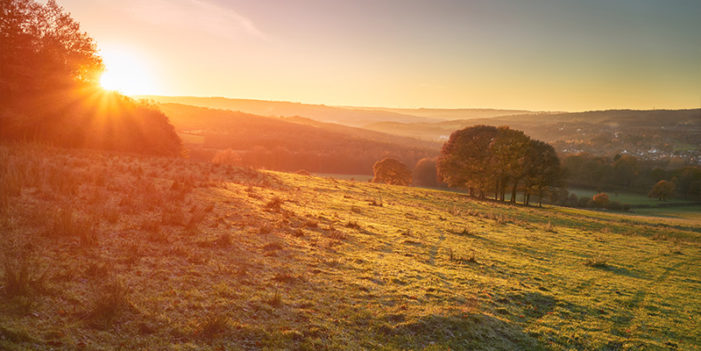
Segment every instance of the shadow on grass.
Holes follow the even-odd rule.
[[[632,271],[628,269],[623,267],[606,264],[601,264],[599,265],[595,265],[590,267],[600,270],[610,272],[616,274],[639,279],[645,279],[646,277],[642,275],[638,272]]]
[[[429,315],[416,320],[399,323],[392,327],[381,326],[379,332],[388,335],[391,345],[401,349],[421,349],[431,345],[447,347],[452,350],[480,350],[484,349],[513,350],[540,350],[545,348],[536,338],[525,333],[518,325],[484,314],[471,314],[469,315]]]

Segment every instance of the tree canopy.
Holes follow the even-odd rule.
[[[467,189],[471,195],[485,199],[491,192],[497,200],[505,201],[507,190],[510,194],[510,201],[514,203],[520,191],[523,195],[524,204],[528,204],[532,193],[542,198],[545,191],[559,182],[561,174],[559,160],[553,148],[549,144],[529,138],[523,132],[505,127],[496,127],[480,125],[459,130],[453,133],[444,145],[438,160],[438,171],[440,176],[449,186]]]
[[[436,162],[436,158],[421,158],[416,164],[414,168],[412,176],[414,185],[421,186],[436,187],[440,185],[437,174]]]
[[[386,158],[378,162],[377,161],[373,167],[374,178],[373,176],[372,182],[406,186],[411,184],[412,180],[411,172],[406,165],[395,159],[390,158]]]
[[[98,54],[94,40],[80,30],[79,24],[53,0],[40,4],[32,0],[1,0],[0,8],[0,137],[7,140],[36,140],[61,146],[96,148],[166,155],[179,155],[182,143],[165,115],[152,107],[116,93],[106,92],[96,84],[103,69],[102,59]]]
[[[661,180],[655,184],[652,188],[648,194],[648,197],[655,198],[661,201],[665,201],[674,194],[676,186],[674,183],[666,180]]]

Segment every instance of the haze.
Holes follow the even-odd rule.
[[[220,0],[94,1],[65,0],[60,2],[96,41],[103,52],[118,51],[140,59],[139,71],[148,72],[148,85],[124,92],[144,94],[235,97],[341,105],[403,107],[484,107],[570,111],[621,108],[641,109],[662,108],[695,108],[701,105],[701,5],[698,1],[444,1],[224,1]],[[109,67],[111,57],[104,55]]]

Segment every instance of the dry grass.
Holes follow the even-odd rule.
[[[5,240],[23,245],[0,245],[2,295],[0,312],[0,350],[139,349],[158,350],[283,349],[318,350],[355,349],[429,349],[444,350],[515,349],[697,349],[701,336],[694,323],[699,311],[699,223],[663,220],[562,208],[528,209],[472,200],[451,192],[345,181],[213,165],[182,160],[25,146],[0,146],[0,190],[0,230]],[[22,256],[17,248],[26,246],[33,254]]]

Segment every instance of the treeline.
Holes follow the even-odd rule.
[[[86,147],[164,155],[179,155],[182,143],[165,115],[152,107],[115,93],[106,92],[99,87],[98,81],[103,69],[102,59],[97,53],[95,43],[65,11],[52,0],[42,4],[29,0],[2,0],[1,4],[0,35],[0,136],[3,140],[36,141],[69,147]]]
[[[453,132],[443,147],[437,165],[439,176],[448,186],[467,189],[471,195],[484,199],[491,196],[496,200],[505,201],[508,193],[510,202],[515,203],[518,194],[522,193],[524,205],[528,205],[532,195],[537,195],[540,202],[549,189],[560,184],[562,174],[558,157],[553,147],[544,142],[532,139],[520,131],[504,127],[498,127],[479,125]]]
[[[642,160],[630,155],[617,155],[613,157],[594,156],[584,153],[575,155],[563,157],[562,165],[570,187],[593,189],[601,192],[624,191],[642,194],[648,194],[655,185],[662,180],[669,181],[674,184],[674,196],[690,200],[701,200],[701,167],[677,164],[669,160]]]

